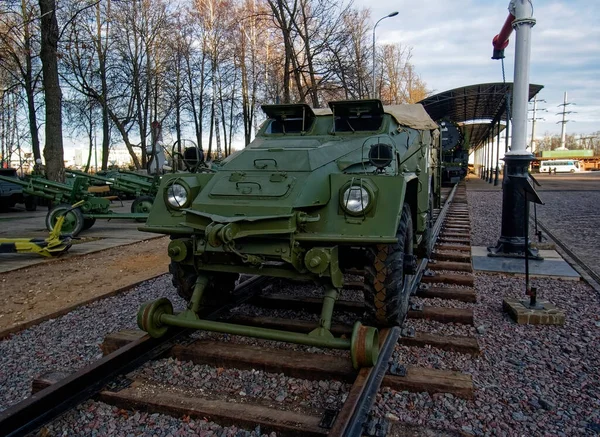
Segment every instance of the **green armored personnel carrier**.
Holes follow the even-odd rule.
[[[364,270],[364,292],[367,309],[366,320],[377,326],[401,325],[406,317],[409,303],[408,276],[415,271],[418,254],[428,255],[432,208],[439,194],[439,179],[436,171],[439,142],[438,127],[420,105],[383,106],[379,100],[332,101],[327,109],[314,109],[304,104],[264,105],[263,109],[268,118],[249,147],[224,159],[216,172],[201,165],[201,152],[186,150],[182,157],[190,171],[164,175],[152,211],[141,230],[171,235],[169,254],[171,261],[170,270],[179,294],[190,302],[187,311],[177,316],[172,315],[172,308],[166,299],[145,305],[138,315],[138,324],[153,335],[162,335],[169,324],[236,333],[215,322],[204,321],[197,315],[202,306],[227,301],[240,273],[320,281],[325,287],[320,327],[305,338],[320,339],[320,343],[291,337],[303,335],[291,333],[276,338],[301,343],[341,347],[329,331],[334,302],[344,283],[343,269],[354,265]],[[357,324],[352,342],[361,337],[376,346],[376,330]],[[345,347],[353,348],[354,365],[367,365],[374,353],[369,347],[366,358],[355,357],[355,350],[362,347],[345,342]],[[240,327],[240,333],[261,337],[274,338],[256,328]]]

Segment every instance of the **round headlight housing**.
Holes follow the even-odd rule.
[[[174,183],[169,185],[166,192],[166,199],[168,204],[172,207],[178,209],[185,207],[188,203],[189,197],[189,193],[186,187],[178,183]]]
[[[360,215],[365,213],[370,206],[372,200],[371,195],[367,189],[362,186],[350,185],[344,192],[342,198],[342,208],[348,213],[352,215]]]

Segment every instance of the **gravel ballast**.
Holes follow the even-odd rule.
[[[426,426],[467,436],[591,436],[600,434],[600,316],[598,312],[600,297],[586,283],[548,279],[532,279],[540,299],[548,299],[566,312],[565,326],[539,326],[517,325],[502,312],[502,298],[524,296],[524,278],[477,273],[475,279],[478,304],[453,303],[444,305],[461,308],[474,308],[475,326],[439,323],[423,320],[412,320],[408,323],[420,331],[449,335],[476,335],[483,353],[478,357],[430,348],[397,346],[393,358],[400,363],[439,369],[460,371],[472,375],[475,388],[474,400],[466,400],[447,394],[408,393],[381,389],[372,412],[377,416],[418,426]],[[87,306],[58,319],[44,323],[15,335],[0,343],[0,409],[4,409],[29,395],[32,378],[49,370],[61,369],[76,370],[100,356],[99,344],[107,333],[135,326],[135,315],[140,303],[165,295],[181,308],[182,304],[166,276],[138,286],[134,291]],[[262,431],[227,428],[202,420],[126,411],[99,402],[87,401],[48,427],[51,435],[191,435],[260,436]],[[340,406],[348,386],[316,383],[314,387],[292,378],[253,371],[227,372],[224,393],[245,391],[247,386],[259,399],[285,401],[294,394],[309,408]],[[501,192],[468,192],[472,221],[472,244],[481,246],[495,245],[499,234]],[[172,360],[163,360],[149,365],[141,372],[164,381],[174,378],[180,385],[219,392],[219,379],[211,378],[213,369]],[[187,382],[194,373],[204,375],[199,382]],[[243,343],[252,344],[260,340],[246,339]],[[309,320],[315,315],[305,314]]]

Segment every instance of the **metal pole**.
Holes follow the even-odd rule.
[[[536,146],[535,139],[536,115],[537,109],[537,94],[534,98],[533,107],[532,129],[530,148],[531,153],[535,155],[536,149],[535,151]]]
[[[373,36],[372,49],[373,53],[372,58],[373,56],[372,63],[372,97],[377,99],[376,84],[375,72],[376,62],[376,58],[375,41],[376,43],[375,35],[375,31],[378,24],[383,20],[398,15],[397,10],[379,19],[374,26],[372,36]]]
[[[523,225],[527,211],[527,200],[520,192],[520,188],[512,181],[518,178],[529,178],[528,168],[534,157],[531,152],[527,151],[527,132],[529,89],[529,80],[531,45],[531,31],[536,22],[533,16],[533,0],[511,0],[509,7],[509,12],[514,18],[511,24],[516,33],[512,115],[513,128],[511,148],[505,155],[505,176],[503,180],[502,224],[501,235],[496,246],[488,248],[490,256],[524,256],[526,251],[533,258],[539,259],[536,251],[530,249],[528,238],[524,231]]]
[[[494,186],[498,186],[499,176],[499,160],[500,140],[500,132],[501,124],[499,119],[497,126],[497,138],[496,159],[496,166],[495,173]]]
[[[567,113],[566,108],[568,104],[567,101],[567,91],[565,91],[564,94],[564,108],[562,114],[561,138],[560,150],[566,150],[566,115]]]
[[[486,180],[487,170],[487,139],[486,137],[483,147],[483,174],[482,179]]]
[[[490,183],[492,182],[493,162],[493,123],[492,125],[491,134],[488,138],[489,161],[488,166],[488,173],[487,182]]]
[[[490,158],[491,156],[490,165],[490,171],[488,183],[493,183],[494,171],[494,125],[492,125],[492,128],[490,136]]]
[[[486,153],[485,142],[482,147],[482,166],[481,179],[484,179],[485,177],[485,173],[486,157]]]
[[[513,156],[523,156],[530,157],[531,153],[526,151],[529,91],[529,78],[531,46],[531,31],[536,22],[533,16],[533,7],[531,1],[527,0],[514,0],[511,5],[515,8],[514,16],[516,17],[512,24],[516,32],[515,64],[514,69],[513,104],[513,133],[512,150],[507,154]]]

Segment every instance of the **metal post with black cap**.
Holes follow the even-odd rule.
[[[528,210],[527,201],[520,191],[520,180],[529,178],[529,165],[534,158],[531,152],[527,150],[527,115],[529,95],[529,79],[531,44],[531,31],[536,22],[533,16],[533,5],[531,0],[511,0],[509,7],[509,15],[504,24],[501,31],[493,40],[494,52],[492,59],[504,59],[504,49],[508,44],[508,39],[513,28],[516,34],[512,118],[513,129],[511,150],[506,153],[504,159],[505,163],[503,185],[502,222],[501,235],[496,246],[488,248],[488,256],[500,256],[523,257],[527,256],[533,259],[541,259],[536,250],[530,248],[528,236],[524,232],[523,224],[527,218]]]

